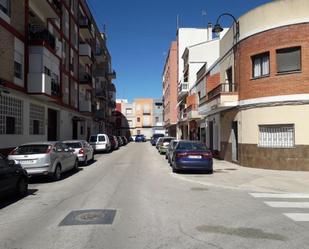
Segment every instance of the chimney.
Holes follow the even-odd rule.
[[[212,23],[209,22],[207,26],[207,39],[208,41],[212,40]]]

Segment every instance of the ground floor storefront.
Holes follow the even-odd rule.
[[[309,104],[290,104],[288,105],[267,106],[253,107],[239,107],[227,110],[204,117],[199,122],[199,127],[201,136],[200,140],[204,142],[212,150],[215,157],[249,167],[285,170],[309,170],[309,130],[306,128],[309,121]]]
[[[91,113],[81,113],[72,109],[67,108],[49,100],[42,99],[22,93],[11,91],[11,94],[2,94],[0,97],[0,150],[5,153],[18,145],[29,142],[42,141],[50,141],[74,139],[81,139],[86,140],[94,133],[105,132],[106,126],[105,121],[94,121]]]

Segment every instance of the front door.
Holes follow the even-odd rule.
[[[74,120],[72,122],[72,139],[76,139],[74,140],[78,139],[78,121]]]
[[[58,119],[57,111],[52,109],[48,109],[48,141],[55,141],[59,140],[57,138]]]
[[[210,121],[209,124],[209,149],[212,150],[213,150],[213,121]]]
[[[237,162],[238,160],[238,123],[237,121],[233,121],[232,124],[231,140],[232,142],[232,161],[233,161]]]

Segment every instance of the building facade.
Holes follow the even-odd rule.
[[[235,162],[245,166],[287,170],[309,170],[308,152],[309,148],[309,135],[306,127],[309,104],[309,71],[308,56],[309,52],[307,31],[309,30],[309,18],[307,14],[309,9],[309,2],[304,0],[279,0],[261,6],[248,12],[239,18],[239,35],[235,37],[233,26],[220,42],[220,59],[205,72],[205,85],[206,93],[200,104],[199,113],[203,118],[204,122],[203,127],[205,135],[203,138],[209,147],[215,151],[218,157],[226,160]]]
[[[22,143],[36,141],[75,139],[87,139],[91,133],[106,132],[108,127],[112,132],[111,114],[115,104],[115,88],[111,81],[115,78],[115,74],[111,67],[111,58],[106,47],[106,41],[105,36],[101,34],[85,0],[23,0],[19,1],[5,0],[0,2],[0,121],[0,150],[8,150]],[[101,64],[105,71],[103,77],[104,84],[99,84],[95,69]],[[110,104],[105,105],[104,101]]]

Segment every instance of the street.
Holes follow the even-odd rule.
[[[174,174],[163,156],[159,155],[154,147],[148,143],[131,143],[110,154],[99,154],[95,156],[95,162],[80,169],[77,173],[67,173],[60,182],[49,182],[44,179],[32,179],[29,188],[29,195],[23,199],[1,204],[0,215],[0,249],[57,249],[79,248],[86,249],[94,248],[119,249],[160,248],[172,249],[205,248],[303,248],[309,248],[309,239],[308,235],[309,221],[298,221],[295,216],[288,217],[289,213],[304,213],[308,208],[309,195],[304,194],[292,195],[270,195],[266,193],[252,193],[252,191],[241,189],[230,189],[218,186],[208,186],[200,184],[198,180],[202,178],[207,182],[207,178],[214,178],[221,173],[215,171],[213,175],[190,174]],[[84,214],[66,218],[73,211],[89,211]],[[305,202],[301,206],[298,202]],[[93,224],[99,222],[106,224]]]

